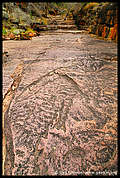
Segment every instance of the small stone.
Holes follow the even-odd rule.
[[[12,88],[13,92],[15,89],[15,87],[13,85]]]
[[[10,33],[9,37],[11,40],[15,39],[15,35],[12,33]]]

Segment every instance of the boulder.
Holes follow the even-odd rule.
[[[2,14],[2,18],[6,20],[8,20],[9,16],[7,12],[4,10],[3,10]]]

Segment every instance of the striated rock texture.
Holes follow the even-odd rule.
[[[99,175],[117,175],[117,61],[105,60],[105,56],[112,55],[116,55],[116,48],[114,43],[106,42],[102,40],[94,39],[85,34],[61,34],[56,35],[54,34],[44,36],[37,38],[32,41],[28,41],[26,46],[29,46],[28,50],[22,50],[22,54],[24,55],[29,53],[30,57],[25,59],[22,66],[21,82],[20,82],[10,106],[6,112],[5,117],[5,132],[7,140],[7,151],[5,163],[5,175]],[[18,76],[17,71],[11,76],[17,80]],[[8,42],[11,47],[10,43],[17,44],[20,48],[20,44],[15,42]],[[19,47],[16,55],[20,55]],[[45,49],[46,53],[39,52]],[[81,42],[76,41],[79,37]],[[98,56],[98,51],[100,52]]]
[[[78,14],[77,12],[75,19],[76,17],[76,22],[79,28],[82,29],[88,29],[90,33],[96,34],[96,35],[105,38],[103,39],[107,38],[111,40],[113,40],[117,42],[118,36],[118,7],[117,3],[111,2],[113,3],[108,2],[106,3],[87,3],[87,5],[84,5],[79,12]]]

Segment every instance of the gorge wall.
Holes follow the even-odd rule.
[[[72,18],[75,20],[76,27],[79,29],[84,29],[88,30],[89,33],[94,34],[104,39],[115,40],[113,41],[117,42],[118,36],[118,4],[114,2],[103,2],[99,3],[95,2],[83,3],[48,3],[29,3],[23,2],[25,3],[3,3],[3,9],[2,7],[3,16],[2,25],[3,23],[2,38],[5,39],[30,39],[34,36],[39,35],[42,30],[53,30],[58,29],[58,24],[59,26],[58,20],[60,21],[61,19],[61,25],[63,19],[64,25],[67,24],[66,18]],[[59,19],[56,18],[59,16]],[[73,25],[72,23],[70,22]]]
[[[79,29],[86,29],[91,33],[103,38],[104,39],[115,40],[113,41],[117,42],[118,36],[118,8],[117,3],[112,3],[108,2],[106,3],[90,3],[84,4],[80,11],[75,14],[74,15],[75,20],[76,18],[76,23]]]

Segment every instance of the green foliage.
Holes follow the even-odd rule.
[[[2,29],[2,33],[3,35],[7,35],[8,31],[4,26]]]
[[[13,29],[15,28],[11,29],[12,33],[16,35],[20,34],[20,30],[18,29]]]
[[[28,29],[24,32],[27,33],[33,33],[36,32],[32,29],[30,28],[26,28]]]
[[[47,19],[43,17],[42,16],[41,24],[43,25],[47,25],[48,23]]]
[[[23,29],[11,28],[10,31],[11,32],[15,35],[18,35],[26,31]]]

